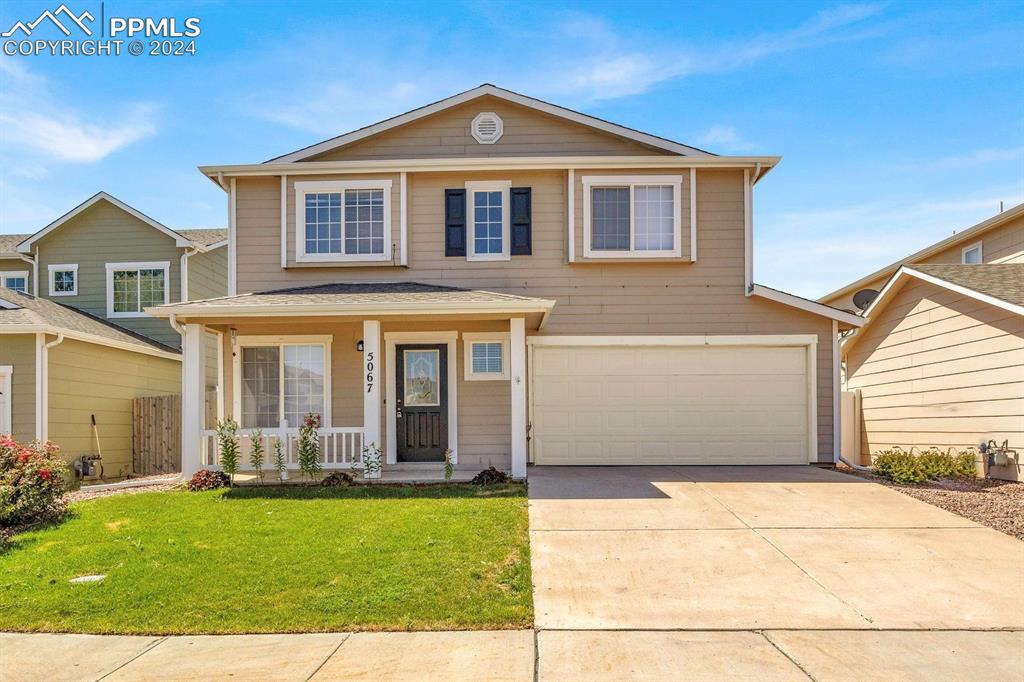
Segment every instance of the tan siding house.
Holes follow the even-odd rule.
[[[872,454],[894,447],[976,449],[992,441],[999,447],[1005,442],[1018,453],[1002,465],[983,456],[980,463],[991,476],[1021,481],[1024,438],[1024,263],[978,265],[917,265],[901,269],[868,311],[868,324],[843,343],[848,389],[860,393],[860,461],[870,463]]]
[[[224,411],[240,421],[244,448],[257,428],[289,445],[305,412],[323,414],[326,468],[361,467],[364,447],[380,448],[386,468],[420,467],[438,473],[447,450],[459,470],[494,466],[525,477],[528,464],[833,463],[838,439],[838,331],[862,325],[860,317],[753,283],[751,248],[752,186],[779,161],[777,157],[723,157],[486,85],[445,100],[261,164],[201,168],[227,192],[229,207],[229,298],[153,307],[149,312],[185,324],[184,395],[203,384],[203,364],[197,354],[204,332],[216,331],[222,338]],[[202,414],[185,412],[183,428],[184,455],[192,467],[215,464],[211,431],[202,429]]]

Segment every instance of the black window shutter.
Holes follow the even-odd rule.
[[[466,256],[466,189],[445,189],[445,256]]]
[[[532,251],[531,196],[531,188],[511,188],[510,193],[511,255],[531,255]]]

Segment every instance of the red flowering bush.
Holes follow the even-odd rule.
[[[50,520],[60,518],[66,510],[63,498],[69,469],[60,457],[59,448],[50,442],[22,445],[7,436],[0,435],[0,528],[21,525],[41,520]]]
[[[206,469],[199,469],[191,478],[188,484],[188,488],[193,491],[201,491],[218,489],[229,486],[230,482],[228,475],[221,471],[213,471]]]

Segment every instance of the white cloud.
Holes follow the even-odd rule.
[[[713,151],[721,150],[726,151],[744,151],[752,149],[754,145],[745,140],[733,126],[716,125],[694,138],[697,146],[707,148]]]
[[[78,163],[94,163],[123,147],[156,133],[155,117],[156,107],[146,104],[137,104],[126,107],[117,115],[108,118],[99,114],[89,117],[55,95],[46,80],[9,60],[0,60],[0,69],[6,85],[0,92],[0,126],[5,130],[0,142],[0,154],[9,158],[18,157],[20,161],[32,161],[31,154],[44,159]]]
[[[1024,160],[1024,145],[1012,148],[1002,149],[985,148],[962,154],[949,156],[924,163],[924,167],[930,170],[944,170],[965,168],[998,163]]]

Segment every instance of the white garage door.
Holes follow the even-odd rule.
[[[535,464],[573,465],[688,464],[807,464],[809,439],[807,347],[792,346],[537,346],[533,348],[531,384],[532,406],[532,443]]]

